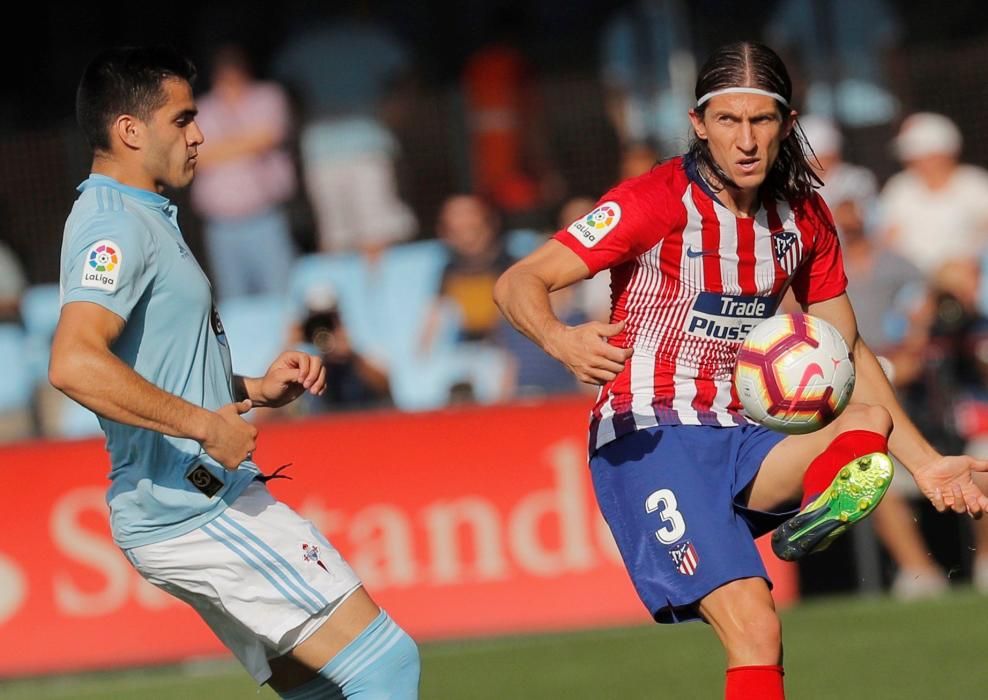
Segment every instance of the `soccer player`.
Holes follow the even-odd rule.
[[[639,595],[658,623],[702,619],[711,625],[727,651],[726,699],[776,700],[784,697],[780,623],[753,539],[778,527],[772,541],[777,554],[791,560],[821,549],[875,507],[891,478],[890,447],[939,511],[950,509],[980,517],[988,501],[972,480],[972,471],[988,471],[988,463],[937,454],[904,415],[873,354],[859,338],[833,223],[822,201],[799,134],[788,72],[778,56],[764,45],[742,42],[720,48],[705,63],[696,81],[690,150],[609,191],[592,211],[504,273],[494,290],[497,303],[512,323],[585,382],[602,385],[590,424],[590,467],[596,496]],[[773,314],[781,295],[791,287],[804,310],[835,325],[852,347],[858,378],[852,403],[836,421],[812,434],[788,437],[751,423],[743,415],[731,379],[738,347],[752,325]],[[594,322],[567,328],[552,314],[547,294],[607,268],[612,271],[612,323]],[[802,490],[802,511],[777,511]]]
[[[417,698],[419,659],[415,642],[373,602],[350,567],[316,528],[270,495],[253,455],[257,430],[241,417],[253,407],[286,405],[307,391],[317,395],[324,389],[325,375],[318,358],[299,352],[284,352],[259,379],[233,375],[227,340],[213,302],[210,284],[181,237],[175,206],[161,193],[190,184],[204,137],[196,122],[192,86],[196,71],[189,61],[166,48],[115,48],[100,53],[84,71],[77,93],[77,119],[94,152],[91,171],[65,225],[61,259],[62,308],[52,347],[49,377],[54,386],[99,415],[112,462],[108,498],[112,536],[134,567],[149,581],[192,606],[260,684],[267,682],[284,698]]]

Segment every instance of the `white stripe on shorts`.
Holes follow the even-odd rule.
[[[307,598],[312,597],[320,610],[329,604],[323,595],[307,582],[295,568],[277,551],[227,514],[223,513],[215,521],[228,525],[256,544],[259,551],[267,552],[273,560],[279,564],[281,569],[288,574],[288,578],[293,579],[299,587],[299,591]]]
[[[273,497],[263,484],[254,481],[219,517],[195,530],[168,540],[125,550],[125,555],[147,580],[193,606],[227,647],[231,650],[260,684],[270,676],[267,658],[284,654],[311,635],[347,597],[361,586],[358,576],[313,524]]]
[[[272,563],[261,554],[244,543],[243,539],[230,532],[218,519],[203,525],[202,530],[211,537],[228,548],[248,565],[260,574],[289,601],[311,614],[317,613],[321,608],[310,599],[301,594],[297,587],[286,581],[284,577]]]

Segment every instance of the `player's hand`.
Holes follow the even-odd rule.
[[[207,436],[202,445],[206,453],[227,469],[236,470],[242,462],[251,459],[253,451],[256,447],[257,429],[239,416],[252,409],[252,402],[248,399],[243,401],[225,405],[216,411],[207,432]]]
[[[272,407],[282,406],[293,401],[307,391],[314,395],[321,395],[325,389],[326,372],[320,357],[299,351],[285,351],[277,358],[259,381],[258,392],[261,405]]]
[[[967,456],[945,456],[932,461],[915,470],[913,476],[922,493],[928,498],[939,512],[950,510],[959,513],[967,513],[976,519],[981,518],[984,513],[988,511],[988,498],[973,481],[972,472],[988,472],[988,461],[975,459]]]
[[[596,321],[571,327],[562,325],[546,343],[547,351],[566,366],[581,382],[598,385],[611,381],[621,372],[633,353],[633,349],[616,347],[608,343],[607,339],[619,333],[624,329],[626,320],[618,323],[609,324]]]

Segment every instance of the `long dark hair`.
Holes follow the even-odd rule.
[[[732,87],[752,87],[779,94],[789,103],[792,97],[792,83],[784,63],[772,49],[760,43],[746,41],[728,44],[715,51],[702,67],[696,81],[695,96],[697,100],[709,92]],[[809,197],[815,189],[823,184],[807,157],[807,152],[815,157],[797,122],[781,145],[778,156],[761,187],[762,194],[773,199],[799,200]],[[695,163],[700,172],[713,177],[715,187],[738,187],[713,158],[707,141],[699,138],[693,133],[690,138],[687,156]],[[789,118],[789,108],[776,100],[777,106],[784,121]],[[709,102],[694,109],[701,120]]]

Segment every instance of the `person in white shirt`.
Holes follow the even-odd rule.
[[[889,179],[880,196],[881,218],[881,234],[886,244],[914,264],[929,277],[950,260],[978,257],[988,249],[988,170],[960,162],[962,139],[959,129],[948,117],[932,113],[915,113],[905,120],[893,144],[897,156],[906,168]]]

